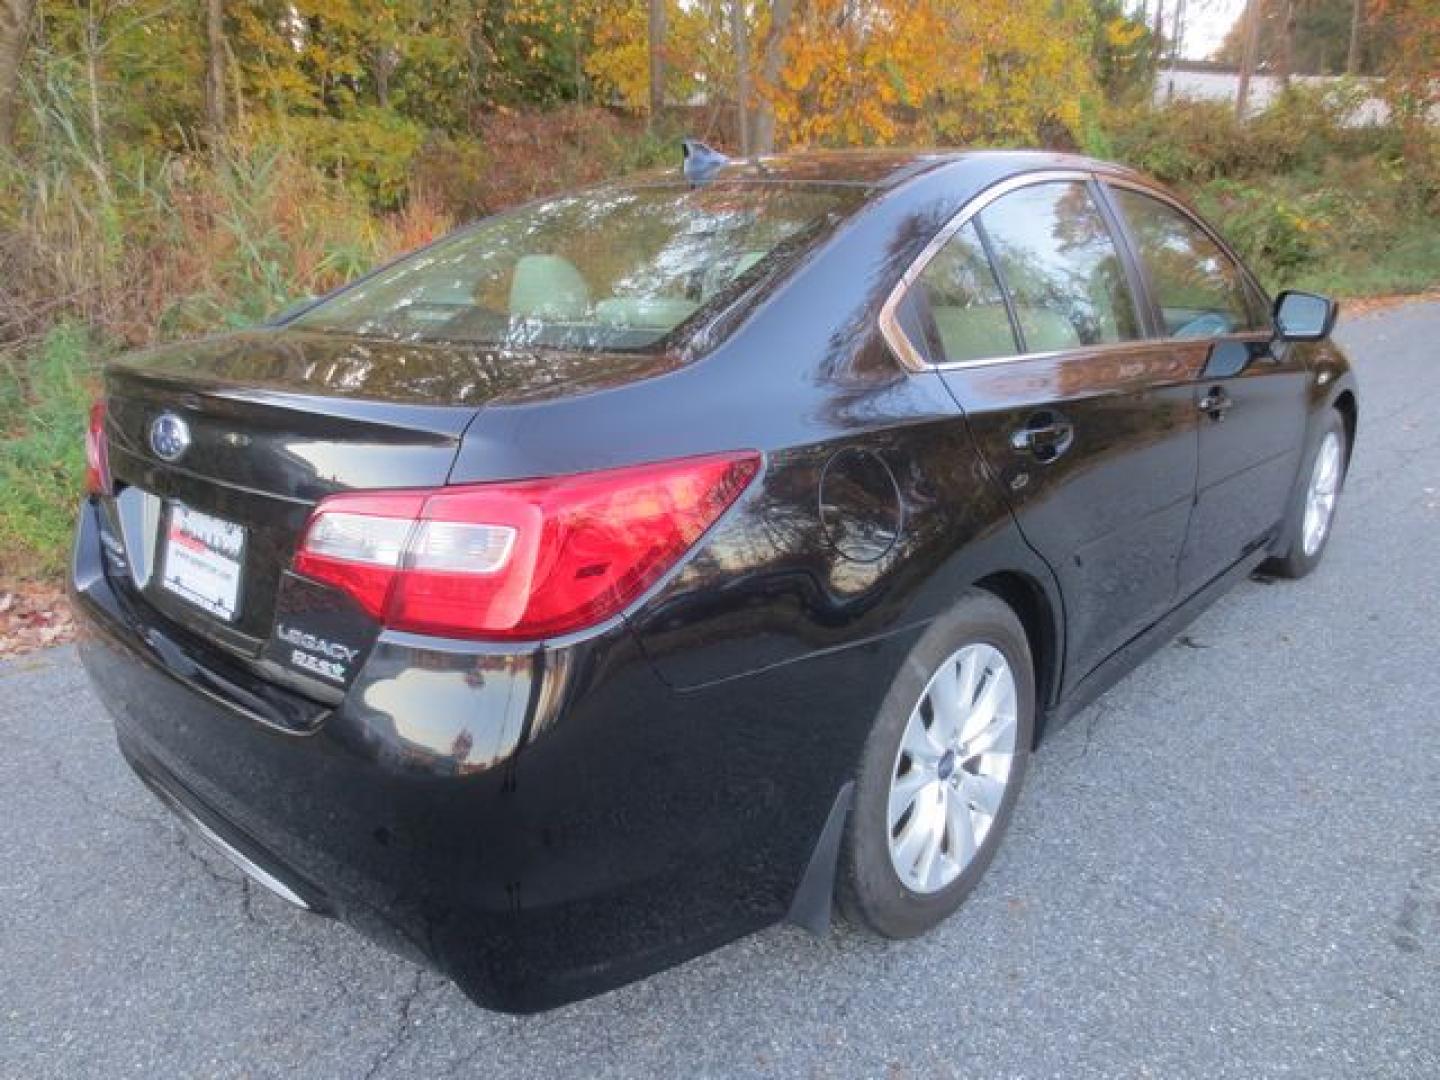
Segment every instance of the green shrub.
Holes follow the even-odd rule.
[[[274,120],[274,128],[282,142],[290,143],[301,159],[334,177],[363,191],[377,209],[394,209],[401,204],[407,192],[414,160],[425,141],[425,128],[389,110],[364,108],[353,118],[343,119],[327,116],[290,116]]]
[[[1178,100],[1158,108],[1149,104],[1113,111],[1106,120],[1115,156],[1163,180],[1178,183],[1263,176],[1295,170],[1316,171],[1335,156],[1354,156],[1378,151],[1378,135],[1373,129],[1347,127],[1343,120],[1355,110],[1354,96],[1341,92],[1318,92],[1295,85],[1278,97],[1264,112],[1241,122],[1228,102]]]
[[[1115,156],[1162,180],[1175,183],[1201,182],[1218,177],[1249,175],[1261,171],[1280,171],[1289,167],[1297,157],[1303,135],[1280,122],[1262,118],[1247,124],[1237,120],[1231,107],[1223,103],[1179,101],[1163,108],[1143,107],[1124,111],[1110,120]]]
[[[0,414],[7,418],[7,428],[0,432],[0,481],[4,510],[0,515],[0,550],[5,552],[6,572],[58,575],[67,562],[75,510],[81,491],[84,467],[83,441],[89,404],[93,397],[94,345],[81,325],[67,321],[54,327],[34,347],[0,358]]]
[[[1392,129],[1356,127],[1348,123],[1364,95],[1360,86],[1343,83],[1320,92],[1295,85],[1262,113],[1241,123],[1228,103],[1180,101],[1161,107],[1146,105],[1108,112],[1103,121],[1114,155],[1188,193],[1270,287],[1310,283],[1344,295],[1419,289],[1440,282],[1440,155],[1419,154]]]
[[[1217,181],[1204,191],[1199,201],[1206,214],[1252,268],[1268,283],[1280,279],[1309,264],[1316,257],[1315,222],[1304,215],[1296,204],[1272,191],[1228,181]]]
[[[1353,160],[1332,158],[1315,174],[1300,172],[1242,180],[1218,179],[1192,189],[1196,203],[1271,288],[1307,285],[1344,296],[1413,291],[1434,286],[1440,279],[1440,229],[1433,214],[1417,201],[1413,177],[1390,160],[1373,156]]]
[[[417,157],[410,189],[434,199],[440,207],[461,220],[481,216],[531,199],[662,164],[678,165],[680,133],[667,130],[645,131],[640,125],[599,107],[566,106],[561,108],[523,113],[501,109],[483,118],[476,137],[437,136],[428,141]]]

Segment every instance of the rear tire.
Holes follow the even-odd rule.
[[[1023,627],[1011,609],[992,594],[972,589],[946,614],[935,621],[907,657],[888,692],[862,754],[854,804],[842,848],[837,890],[841,909],[849,919],[887,938],[909,938],[929,930],[956,910],[984,874],[1008,826],[1028,763],[1034,729],[1035,693],[1033,662]]]
[[[1290,537],[1289,551],[1262,564],[1262,572],[1279,578],[1298,579],[1307,576],[1319,565],[1329,541],[1339,497],[1343,486],[1349,450],[1345,426],[1338,412],[1331,410],[1313,450],[1305,465],[1304,482],[1294,496],[1281,534]]]

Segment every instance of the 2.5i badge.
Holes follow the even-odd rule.
[[[376,636],[377,627],[342,594],[287,572],[282,575],[271,637],[265,651],[266,658],[286,668],[337,687],[346,688],[360,669]]]

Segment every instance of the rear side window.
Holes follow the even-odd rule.
[[[1109,189],[1126,222],[1148,274],[1167,335],[1174,338],[1202,338],[1267,328],[1263,308],[1239,268],[1199,225],[1167,203],[1127,188],[1113,187]]]
[[[1026,352],[1046,352],[1135,340],[1142,337],[1135,301],[1118,248],[1102,214],[1084,182],[1060,181],[1026,186],[998,199],[979,214],[979,222],[989,241],[1003,283],[1010,292]]]
[[[645,350],[710,303],[720,303],[770,268],[796,260],[858,205],[863,194],[845,187],[766,184],[656,185],[598,190],[534,204],[491,218],[417,253],[313,307],[292,324],[298,328],[402,339],[611,351]]]
[[[928,305],[943,362],[958,362],[1015,355],[1018,349],[1003,295],[973,222],[967,223],[940,248],[919,276],[918,281]]]

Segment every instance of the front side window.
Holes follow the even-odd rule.
[[[748,184],[692,186],[676,184],[613,188],[541,202],[485,221],[412,256],[307,311],[290,325],[297,328],[401,339],[615,351],[639,350],[654,345],[705,305],[727,295],[777,263],[794,259],[858,205],[860,194],[843,187]]]
[[[1018,350],[1004,298],[974,224],[968,222],[942,246],[918,277],[917,285],[923,292],[933,324],[942,362],[961,362],[979,359],[1012,356]]]
[[[1203,338],[1266,328],[1262,309],[1239,268],[1199,225],[1167,203],[1131,189],[1114,187],[1110,189],[1135,241],[1138,253],[1147,270],[1167,335],[1174,338]]]
[[[1002,279],[1011,296],[1026,352],[1046,352],[1141,339],[1142,335],[1135,302],[1119,251],[1103,216],[1085,184],[1078,181],[1041,182],[1002,196],[978,215]]]

